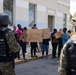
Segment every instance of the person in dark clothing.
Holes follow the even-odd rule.
[[[26,43],[23,39],[24,49],[25,49],[23,53],[26,53]],[[23,33],[26,33],[27,29],[27,27],[24,27],[23,29]]]
[[[52,34],[51,35],[52,41],[51,39],[53,49],[52,52],[52,59],[55,58],[56,58],[56,51],[58,43],[58,39],[56,39],[55,34],[57,31],[57,29],[54,29]]]
[[[48,58],[48,54],[49,44],[50,39],[43,39],[42,46],[42,58],[44,58],[44,53],[46,50],[46,60]]]
[[[37,42],[32,42],[30,43],[31,45],[31,57],[36,57],[37,59],[36,52]]]
[[[36,24],[34,24],[32,28],[33,29],[38,29],[36,26]]]
[[[29,43],[31,44],[31,57],[36,57],[37,59],[36,50],[37,46],[37,42],[33,42]],[[36,25],[35,23],[31,29],[38,29],[36,26]],[[34,52],[34,56],[33,54]]]

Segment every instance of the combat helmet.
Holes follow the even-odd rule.
[[[0,13],[0,25],[8,25],[10,21],[9,20],[9,16],[8,15],[4,13]]]

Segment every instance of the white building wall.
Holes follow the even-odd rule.
[[[40,28],[46,28],[47,27],[46,24],[46,6],[38,5],[37,6],[37,26]]]
[[[59,29],[62,28],[63,28],[63,13],[57,11],[56,14],[56,21],[55,28]]]
[[[0,13],[4,12],[3,11],[3,0],[0,0]]]
[[[69,24],[69,18],[70,4],[70,0],[47,0],[49,1],[45,0],[13,0],[15,1],[15,5],[17,5],[13,8],[15,8],[14,11],[15,9],[14,14],[15,12],[14,17],[14,21],[15,25],[20,24],[23,26],[21,27],[26,27],[24,26],[29,27],[29,3],[35,4],[36,6],[36,23],[39,29],[40,28],[44,28],[48,27],[48,15],[53,16],[55,17],[54,22],[53,28],[55,28],[59,29],[63,27],[63,14],[67,14],[67,27],[70,27],[68,26]],[[0,0],[0,12],[3,12],[3,0]]]
[[[48,1],[47,0],[25,0],[28,1],[30,3],[37,5],[37,11],[36,12],[38,12],[36,13],[36,23],[38,28],[45,28],[48,27],[48,14],[51,14],[51,15],[56,13],[52,13],[55,12],[57,6],[56,5],[57,5],[57,3],[56,0],[48,0]],[[50,11],[52,11],[50,12]],[[54,10],[54,11],[53,10]],[[53,12],[52,12],[53,11]]]
[[[16,0],[16,25],[19,24],[23,25],[21,26],[24,27],[28,27],[29,15],[29,3],[27,1],[23,0]]]
[[[56,27],[59,29],[61,26],[63,29],[63,14],[66,14],[67,15],[66,20],[66,26],[69,30],[69,17],[68,17],[70,14],[70,0],[63,0],[65,1],[61,0],[58,0],[57,3],[58,3],[57,6],[57,22]]]

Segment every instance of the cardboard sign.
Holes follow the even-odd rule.
[[[60,38],[62,36],[61,32],[59,32],[55,33],[55,35],[56,39]]]
[[[24,35],[24,40],[27,42],[42,42],[42,30],[36,29],[28,29],[26,33],[24,33],[24,34],[23,37]]]
[[[62,29],[60,32],[63,36],[64,33]]]
[[[46,29],[42,29],[43,32],[42,37],[43,35],[43,39],[47,39],[51,37],[50,30],[49,28],[44,28]]]

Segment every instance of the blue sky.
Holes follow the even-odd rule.
[[[76,11],[76,0],[71,0],[70,7],[70,13],[73,15]]]

